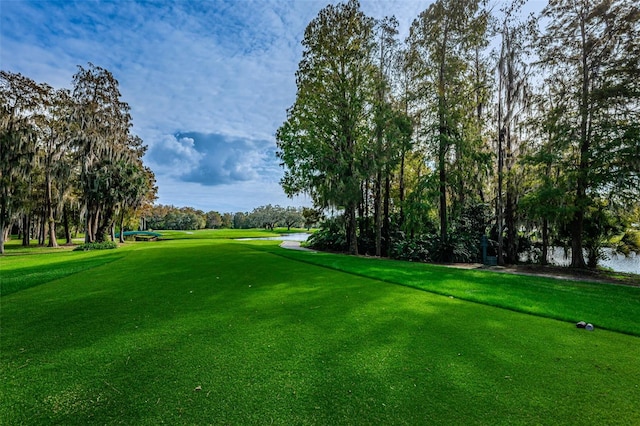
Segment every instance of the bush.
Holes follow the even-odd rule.
[[[450,232],[446,241],[442,241],[439,235],[433,234],[420,235],[413,238],[400,238],[393,243],[391,253],[391,257],[396,259],[421,262],[459,262],[466,263],[478,261],[479,257],[479,250],[480,240],[476,241],[474,236],[464,233]]]
[[[114,249],[118,247],[117,243],[110,241],[103,241],[105,242],[85,243],[77,246],[73,251],[78,251],[99,250]]]
[[[311,236],[308,240],[308,246],[317,250],[326,251],[342,252],[347,251],[347,240],[343,224],[344,220],[340,217],[338,218],[331,218],[326,220],[320,225],[320,229]]]
[[[433,247],[433,235],[422,235],[412,238],[405,238],[402,236],[392,244],[390,256],[395,259],[419,262],[429,262],[433,260],[431,254]]]

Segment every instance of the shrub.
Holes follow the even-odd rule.
[[[392,245],[390,254],[392,258],[403,260],[418,262],[428,262],[433,260],[431,254],[433,247],[433,236],[428,234],[414,237],[415,238],[403,238],[402,236],[395,241]]]
[[[461,262],[465,263],[478,261],[480,240],[476,241],[474,236],[464,233],[450,232],[446,241],[442,241],[439,235],[433,234],[428,234],[417,236],[413,238],[400,238],[396,240],[392,246],[391,257],[396,259],[421,262]]]
[[[347,240],[343,224],[342,216],[337,218],[331,218],[326,220],[320,225],[320,229],[311,236],[308,240],[308,246],[317,250],[326,251],[343,252],[347,250]]]
[[[78,251],[99,250],[114,249],[118,247],[117,243],[110,241],[103,241],[105,242],[85,243],[77,246],[73,251]]]

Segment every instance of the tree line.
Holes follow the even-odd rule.
[[[205,212],[191,207],[181,207],[169,206],[159,204],[147,209],[142,217],[143,221],[142,225],[145,229],[174,230],[223,229],[240,229],[261,228],[272,230],[276,227],[297,228],[304,226],[308,229],[316,225],[321,220],[321,213],[317,210],[305,207],[300,208],[291,206],[285,207],[270,204],[254,208],[251,212],[221,213],[214,211]]]
[[[436,0],[414,19],[406,40],[398,39],[398,21],[393,17],[376,20],[363,13],[357,0],[325,7],[307,26],[302,42],[303,54],[296,73],[297,95],[276,135],[278,154],[285,171],[281,184],[288,195],[309,194],[317,208],[340,212],[313,237],[319,245],[350,252],[438,261],[478,261],[481,236],[487,235],[499,263],[517,263],[522,252],[535,251],[539,262],[546,263],[549,246],[561,246],[571,250],[571,267],[596,267],[606,245],[615,244],[619,251],[640,250],[640,8],[631,0],[551,0],[539,16],[522,16],[520,0],[504,3],[499,10],[489,10],[481,0]]]
[[[21,233],[24,245],[28,245],[31,237],[36,236],[40,244],[56,247],[61,236],[70,244],[73,232],[84,231],[86,243],[101,242],[114,237],[115,228],[124,229],[129,221],[136,221],[141,210],[152,204],[157,190],[153,172],[141,162],[146,148],[141,138],[131,133],[132,120],[129,105],[121,99],[118,82],[108,70],[89,63],[87,67],[80,66],[72,81],[72,89],[55,89],[45,83],[38,83],[18,73],[0,70],[0,252],[4,254],[4,244],[13,226]]]

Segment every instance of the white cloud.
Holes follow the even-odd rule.
[[[164,135],[155,143],[150,148],[146,157],[150,162],[157,175],[167,175],[176,178],[189,173],[197,168],[203,155],[197,151],[194,145],[194,140],[190,138],[182,138],[178,139],[171,135]]]
[[[261,204],[288,204],[278,182],[282,174],[274,154],[275,146],[274,134],[286,117],[286,110],[296,99],[295,73],[302,54],[301,42],[306,26],[326,4],[327,0],[287,1],[224,1],[159,3],[151,2],[44,2],[34,1],[3,2],[0,34],[2,38],[1,67],[59,87],[69,87],[77,67],[90,61],[111,71],[119,81],[123,99],[130,104],[135,132],[150,146],[146,159],[157,175],[161,202],[227,211],[246,210]],[[362,1],[364,12],[377,18],[394,13],[400,22],[401,35],[405,36],[412,21],[430,2],[409,0],[377,1]]]

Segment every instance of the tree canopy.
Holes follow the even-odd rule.
[[[22,75],[0,70],[0,100],[2,104],[0,171],[2,190],[0,197],[0,250],[4,253],[4,242],[8,236],[11,226],[17,223],[23,236],[23,242],[28,245],[33,232],[42,244],[48,235],[49,246],[58,246],[56,224],[63,223],[68,244],[71,238],[70,222],[79,220],[80,215],[84,216],[85,242],[103,241],[113,235],[117,219],[122,230],[126,218],[132,218],[155,198],[155,178],[151,170],[143,165],[142,158],[146,148],[141,138],[130,133],[131,121],[128,105],[122,100],[115,77],[106,69],[89,64],[86,68],[80,65],[73,79],[73,90],[55,90],[46,84],[40,84]]]
[[[413,21],[407,40],[396,40],[396,20],[392,17],[375,20],[364,15],[357,0],[327,6],[309,23],[302,44],[305,49],[296,74],[297,96],[277,134],[278,153],[285,171],[282,184],[287,194],[309,193],[317,209],[330,213],[323,231],[316,235],[325,245],[355,253],[386,254],[419,260],[480,261],[480,236],[489,236],[489,254],[495,254],[501,263],[517,263],[525,252],[546,263],[550,244],[571,249],[573,267],[595,267],[606,245],[614,251],[618,241],[631,241],[640,226],[637,215],[640,197],[640,61],[640,8],[631,0],[551,0],[543,12],[545,28],[539,28],[537,17],[521,15],[521,0],[514,0],[491,12],[480,0],[436,0]]]

